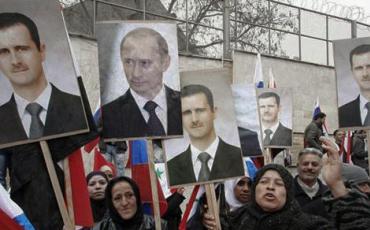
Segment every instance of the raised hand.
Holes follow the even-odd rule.
[[[327,154],[327,159],[324,160],[323,163],[322,175],[327,185],[331,191],[334,197],[338,197],[345,196],[348,192],[346,188],[342,179],[342,164],[339,157],[339,153],[336,146],[329,138],[325,137],[320,137],[320,141],[322,142],[322,147],[326,150]]]

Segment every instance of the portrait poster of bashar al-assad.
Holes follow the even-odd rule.
[[[77,81],[77,76],[73,61],[68,37],[58,1],[28,0],[14,0],[10,1],[0,0],[0,118],[1,122],[0,129],[0,148],[4,147],[67,136],[89,131]]]
[[[243,156],[262,156],[262,147],[260,129],[260,125],[257,107],[256,93],[255,84],[232,84],[232,92],[234,100],[236,119],[237,121],[241,147]]]
[[[359,38],[357,39],[352,39],[338,40],[333,42],[334,61],[337,80],[338,115],[339,124],[339,128],[347,128],[360,129],[369,128],[370,124],[370,74],[370,38]]]
[[[244,175],[244,166],[241,153],[240,144],[234,110],[233,100],[230,86],[231,72],[225,68],[205,71],[193,71],[181,73],[181,86],[182,119],[184,131],[184,137],[180,138],[164,140],[164,149],[166,156],[166,161],[169,185],[173,186],[210,183]]]
[[[181,105],[178,66],[177,28],[175,23],[161,22],[150,22],[117,21],[113,22],[102,22],[97,24],[96,28],[98,43],[102,112],[103,136],[105,141],[122,139],[147,138],[177,137],[182,135]]]
[[[262,88],[257,90],[257,102],[259,113],[261,128],[261,133],[263,145],[266,148],[284,148],[292,146],[292,119],[293,111],[292,90],[289,88]]]

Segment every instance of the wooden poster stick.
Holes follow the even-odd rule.
[[[369,171],[367,172],[370,172],[370,153],[369,155],[370,151],[370,131],[368,130],[366,130],[367,136],[367,145],[368,159],[368,169]]]
[[[70,230],[74,230],[75,228],[74,224],[72,224],[71,220],[68,214],[67,209],[65,205],[63,196],[56,173],[54,165],[52,161],[51,154],[48,145],[46,141],[40,141],[40,145],[42,150],[43,155],[52,185],[60,212],[65,226],[65,229]]]
[[[272,163],[271,148],[266,148],[265,150],[264,159],[264,163],[265,165],[268,164]]]
[[[75,226],[74,214],[73,199],[72,193],[71,178],[69,164],[69,157],[66,157],[63,161],[63,166],[65,182],[66,197],[68,210],[69,216],[70,216],[72,225]]]
[[[157,230],[161,230],[161,221],[159,203],[158,193],[157,184],[157,177],[155,173],[154,159],[153,146],[152,140],[147,140],[147,150],[148,158],[149,170],[151,187],[154,213],[155,225],[155,229]]]
[[[216,197],[214,184],[212,183],[211,183],[203,185],[205,186],[206,196],[207,200],[208,212],[215,217],[216,225],[217,230],[221,230],[221,225],[219,215],[219,208],[218,203]]]

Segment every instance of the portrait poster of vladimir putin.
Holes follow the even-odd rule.
[[[177,29],[175,23],[161,22],[128,22],[116,21],[98,23],[96,27],[98,43],[101,95],[103,132],[103,137],[105,141],[121,139],[150,138],[174,137],[182,135],[180,88],[178,69]]]
[[[233,100],[230,85],[227,79],[231,79],[230,72],[225,69],[216,69],[218,70],[200,71],[193,71],[181,73],[181,83],[182,87],[181,91],[182,119],[184,131],[184,138],[170,139],[163,141],[166,158],[169,186],[175,186],[193,184],[201,184],[224,180],[228,178],[238,177],[244,175],[244,167],[234,110]]]
[[[292,93],[291,89],[287,88],[266,88],[264,89],[257,89],[257,101],[261,126],[261,133],[264,147],[292,147],[292,122],[293,108]]]
[[[333,42],[334,59],[337,82],[338,114],[339,126],[341,128],[347,128],[360,129],[369,128],[370,124],[370,42],[370,38],[360,38],[356,39],[337,40]]]
[[[58,1],[52,1],[32,0],[28,1],[14,0],[10,1],[0,0],[0,118],[1,122],[0,129],[0,147],[4,147],[72,135],[88,131],[88,127],[77,81],[76,72],[72,58],[68,39]]]

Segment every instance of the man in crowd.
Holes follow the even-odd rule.
[[[327,188],[318,177],[319,177],[322,167],[322,152],[317,149],[313,148],[306,148],[300,152],[298,156],[297,170],[298,174],[294,179],[295,198],[298,202],[304,211],[315,215],[319,215],[324,217],[328,217],[322,202],[321,200]]]
[[[345,132],[344,130],[335,130],[333,134],[334,135],[335,143],[338,147],[338,149],[340,156],[341,160],[345,163],[348,163],[347,154],[346,150],[343,143],[344,142]]]
[[[366,140],[367,135],[365,130],[359,130],[354,133],[354,135],[352,145],[352,152],[351,157],[352,161],[354,164],[359,166],[364,169],[368,172],[368,165],[369,167],[368,158],[368,149],[367,138]]]
[[[369,113],[370,105],[369,101],[370,97],[370,44],[364,44],[359,46],[358,46],[351,51],[349,56],[352,73],[352,75],[360,90],[360,94],[353,100],[343,105],[339,109],[339,127],[367,126],[370,126],[370,111]]]
[[[206,87],[202,85],[188,85],[183,88],[181,92],[182,114],[184,127],[188,134],[190,139],[190,144],[186,151],[179,154],[179,155],[168,161],[168,165],[169,181],[170,185],[175,185],[209,181],[244,175],[244,168],[241,153],[241,149],[235,146],[225,143],[221,138],[217,136],[214,125],[217,113],[217,109],[214,105],[213,96],[210,90]]]
[[[2,124],[0,127],[0,144],[2,144],[30,139],[38,139],[44,136],[60,134],[86,129],[87,131],[87,125],[82,103],[81,97],[61,91],[47,80],[42,64],[45,59],[46,46],[40,40],[36,25],[31,19],[24,15],[19,13],[0,13],[0,70],[10,83],[13,89],[13,93],[9,101],[0,106],[0,117]]]
[[[343,179],[346,184],[347,187],[353,187],[357,189],[368,196],[370,199],[370,179],[366,171],[362,168],[358,166],[354,165],[347,164],[343,164],[342,169],[342,175]]]
[[[163,83],[163,74],[168,68],[170,64],[170,59],[167,42],[162,35],[153,29],[145,28],[138,28],[131,31],[122,39],[120,47],[121,59],[129,88],[124,94],[113,101],[103,106],[102,110],[103,124],[103,136],[106,138],[118,138],[139,137],[152,136],[159,137],[169,135],[182,135],[182,129],[180,93],[172,89]]]
[[[323,124],[325,123],[326,115],[325,113],[320,112],[313,117],[313,121],[307,126],[304,132],[304,147],[312,147],[317,149],[321,151],[322,153],[323,149],[321,145],[321,141],[319,139],[323,134]]]
[[[280,101],[280,96],[274,92],[264,92],[258,96],[258,104],[260,112],[261,121],[263,133],[263,143],[264,147],[271,146],[292,146],[292,130],[286,127],[280,122],[279,117],[279,113],[281,108]]]

